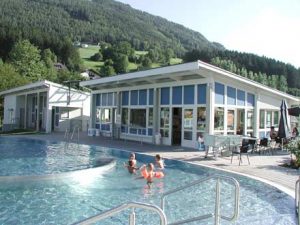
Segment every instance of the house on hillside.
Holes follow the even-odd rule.
[[[86,79],[87,80],[96,79],[100,78],[100,75],[94,71],[92,70],[88,70],[88,69],[86,70],[80,74],[80,75]]]
[[[4,98],[4,108],[3,131],[7,131],[19,128],[26,129],[32,129],[48,133],[52,131],[65,131],[66,129],[73,130],[74,128],[78,128],[83,131],[86,131],[88,126],[90,111],[90,93],[72,89],[62,85],[45,80],[0,92],[0,96]]]
[[[285,99],[289,105],[299,104],[299,98],[271,88],[230,72],[200,61],[193,62],[119,75],[81,82],[80,86],[91,88],[91,104],[90,127],[118,138],[154,143],[160,134],[163,145],[178,145],[188,147],[196,147],[198,138],[201,133],[229,135],[234,134],[259,136],[263,138],[273,125],[277,130],[279,124],[281,100]]]
[[[58,70],[67,69],[67,67],[63,64],[58,62],[53,64],[54,68]]]

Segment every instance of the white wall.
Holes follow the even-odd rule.
[[[67,87],[62,87],[62,86],[54,84],[50,86],[48,95],[49,99],[48,112],[47,128],[47,132],[50,132],[51,128],[52,114],[52,107],[68,107],[70,111],[69,115],[69,119],[63,119],[60,122],[60,127],[54,130],[64,131],[68,128],[70,128],[70,119],[82,119],[82,130],[87,132],[87,128],[90,115],[90,93],[81,92],[73,90],[70,91],[70,103],[68,106],[68,93],[69,91]]]
[[[16,95],[6,95],[4,99],[4,117],[3,124],[11,124],[11,119],[16,117]],[[9,109],[13,109],[12,116],[12,118],[10,118],[10,113]]]

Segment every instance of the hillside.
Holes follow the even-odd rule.
[[[22,36],[28,39],[33,39],[37,42],[42,42],[46,43],[53,37],[69,38],[73,41],[77,40],[82,42],[97,43],[103,41],[110,43],[115,43],[122,40],[130,42],[135,49],[140,50],[144,50],[155,46],[163,48],[171,47],[177,55],[182,54],[187,50],[196,49],[222,49],[221,45],[209,42],[202,34],[184,27],[184,26],[174,23],[160,17],[149,14],[132,8],[128,5],[111,0],[94,0],[92,1],[84,0],[0,0],[0,32],[10,32],[7,30],[17,30],[18,35]]]
[[[287,81],[287,86],[283,89],[290,93],[300,95],[300,69],[288,64],[264,57],[260,57],[254,54],[243,53],[227,50],[220,44],[208,41],[202,34],[162,18],[132,8],[128,5],[111,0],[0,0],[0,62],[8,63],[12,60],[9,55],[14,46],[18,41],[26,39],[41,51],[42,64],[48,64],[48,69],[51,69],[51,63],[46,63],[48,56],[51,56],[52,63],[59,62],[64,64],[74,76],[85,67],[99,71],[104,67],[106,62],[106,68],[102,71],[101,75],[107,76],[137,69],[151,68],[181,62],[182,58],[185,62],[199,59],[206,62],[212,63],[239,74],[239,72],[252,79],[261,80],[265,84],[267,79],[272,83],[276,83],[274,77],[278,76]],[[98,50],[94,48],[89,53],[73,47],[73,43],[78,41],[95,44],[100,43],[115,46],[124,41],[129,43],[136,55],[125,55],[109,52],[116,57],[104,57],[103,61],[94,62],[88,58]],[[71,79],[67,74],[58,73],[57,76],[54,71],[53,77],[60,81]],[[144,57],[139,57],[139,52],[150,53]],[[129,64],[122,68],[116,69],[121,63]],[[171,59],[165,57],[169,52],[173,52]],[[17,69],[21,76],[25,76],[21,72]],[[110,58],[114,61],[106,61]],[[82,60],[80,59],[79,50]]]

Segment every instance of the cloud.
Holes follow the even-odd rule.
[[[257,17],[235,30],[225,37],[223,44],[229,49],[254,53],[259,55],[263,55],[295,65],[296,67],[300,67],[300,20],[299,18],[284,16],[277,11],[268,9],[257,15]]]

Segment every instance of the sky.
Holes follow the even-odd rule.
[[[170,21],[178,23],[199,32],[203,35],[210,41],[219,42],[228,49],[257,54],[257,55],[264,56],[288,63],[300,68],[300,0],[117,0],[119,1],[128,4],[134,8],[168,19]]]

